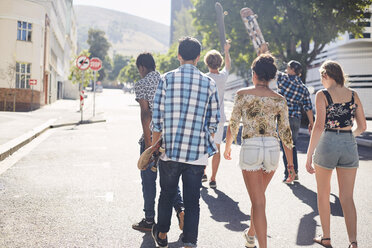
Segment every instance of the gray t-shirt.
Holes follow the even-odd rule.
[[[210,73],[211,72],[205,73],[214,80],[217,86],[218,93],[220,106],[220,122],[225,122],[226,120],[226,118],[224,110],[224,102],[225,86],[229,73],[229,72],[225,67],[218,73],[220,74]]]

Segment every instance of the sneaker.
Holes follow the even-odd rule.
[[[159,235],[159,230],[158,232],[156,224],[154,224],[151,231],[152,236],[157,247],[162,248],[168,248],[168,244],[167,237],[164,239],[160,239],[158,235]]]
[[[244,230],[244,234],[243,235],[246,240],[246,242],[245,247],[249,248],[253,248],[257,247],[255,245],[255,237],[253,236],[249,236],[248,233],[249,228],[248,228]]]
[[[210,188],[216,188],[217,187],[216,182],[217,181],[210,181],[209,184]]]
[[[206,182],[207,180],[207,175],[205,173],[202,177],[202,182]]]
[[[138,223],[136,223],[132,225],[132,228],[136,230],[143,231],[148,231],[148,232],[152,230],[153,225],[155,224],[154,221],[149,221],[144,218]]]
[[[294,181],[299,181],[299,178],[297,172],[294,179]]]
[[[179,211],[181,212],[177,212],[176,216],[177,216],[178,221],[180,230],[183,230],[184,224],[184,211]]]

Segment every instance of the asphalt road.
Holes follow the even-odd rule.
[[[134,95],[126,94],[119,90],[105,90],[97,96],[96,111],[104,116],[107,122],[87,125],[69,126],[50,130],[43,134],[9,158],[1,162],[12,166],[0,176],[0,247],[113,247],[138,248],[155,247],[150,234],[136,231],[131,228],[131,224],[140,220],[143,216],[143,206],[140,177],[136,164],[139,154],[138,139],[141,133],[141,128],[138,105],[134,99]],[[311,242],[314,236],[321,233],[320,223],[316,203],[316,188],[314,176],[307,173],[304,167],[308,137],[302,134],[299,140],[300,182],[290,186],[281,183],[283,167],[281,163],[267,191],[268,247],[321,247]],[[217,247],[245,247],[241,232],[249,226],[250,212],[250,201],[239,169],[236,165],[240,146],[233,146],[233,161],[222,160],[217,177],[217,190],[209,189],[207,182],[202,189],[200,203],[201,211],[198,247],[206,248]],[[360,148],[361,161],[355,189],[355,199],[358,212],[358,239],[360,247],[371,247],[372,201],[370,190],[372,186],[372,154],[366,149]],[[348,243],[344,221],[338,197],[337,179],[335,173],[332,179],[332,213],[331,230],[334,247],[347,247]],[[170,247],[182,247],[179,238],[181,233],[177,225],[177,219],[173,215],[171,231],[168,238]],[[208,167],[207,174],[212,173]]]

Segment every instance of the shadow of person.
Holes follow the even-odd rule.
[[[144,232],[143,240],[141,245],[140,248],[153,248],[155,245],[154,241],[151,235],[151,232]]]
[[[239,202],[236,202],[221,191],[217,189],[212,189],[217,195],[217,197],[208,194],[208,188],[202,186],[201,193],[201,197],[208,206],[209,209],[212,216],[210,217],[214,220],[218,222],[226,222],[225,227],[230,230],[238,232],[244,230],[249,226],[246,224],[244,224],[241,222],[250,220],[250,216],[243,213],[240,209],[238,205]]]
[[[312,241],[316,234],[316,229],[317,223],[314,218],[319,214],[317,206],[317,193],[307,188],[299,183],[295,183],[291,185],[288,185],[292,191],[295,196],[305,204],[312,208],[312,212],[306,214],[301,218],[297,233],[296,244],[304,246],[307,245],[311,245],[315,242]],[[332,194],[331,195],[334,199],[331,198],[331,204],[330,202],[331,210],[331,215],[336,216],[343,216],[341,205],[339,199],[336,195]]]

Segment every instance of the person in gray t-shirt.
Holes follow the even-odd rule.
[[[225,86],[231,67],[231,62],[230,57],[229,50],[231,46],[230,41],[227,41],[224,46],[225,60],[225,67],[219,71],[224,61],[222,55],[216,50],[212,50],[208,51],[204,58],[204,61],[210,71],[206,74],[214,80],[217,86],[218,93],[220,106],[220,121],[218,126],[217,131],[214,136],[214,141],[218,149],[218,153],[215,154],[212,159],[212,173],[209,184],[211,188],[216,188],[216,176],[220,161],[220,145],[223,139],[224,125],[226,118],[224,111],[224,100]],[[202,179],[203,182],[207,181],[207,176],[205,172]]]

